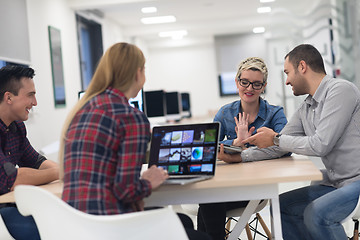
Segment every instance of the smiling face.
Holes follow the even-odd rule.
[[[37,101],[35,96],[36,92],[34,83],[32,79],[30,78],[23,77],[20,82],[22,86],[21,87],[18,92],[17,96],[9,92],[6,92],[4,97],[5,97],[4,101],[6,101],[9,105],[9,109],[10,109],[8,118],[9,124],[14,121],[20,120],[23,121],[27,120],[28,118],[29,113],[32,107],[37,105]]]
[[[236,85],[238,89],[239,93],[239,95],[242,101],[249,104],[252,103],[258,103],[261,92],[263,91],[266,85],[266,82],[264,85],[261,89],[257,90],[253,89],[253,85],[250,84],[248,87],[244,87],[240,85],[240,84],[237,78],[236,81]],[[263,83],[264,76],[263,75],[260,71],[246,70],[242,72],[241,71],[240,79],[243,79],[248,81],[252,83],[257,82],[259,83]]]
[[[291,85],[292,87],[293,94],[296,96],[307,94],[307,85],[300,73],[299,70],[301,68],[300,63],[298,67],[299,68],[295,68],[293,64],[289,61],[289,57],[288,56],[285,60],[284,65],[284,72],[287,76],[286,83],[286,85]]]

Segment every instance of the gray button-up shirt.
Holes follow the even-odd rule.
[[[244,162],[279,157],[286,152],[292,152],[304,155],[321,157],[321,158],[327,170],[323,172],[324,176],[323,184],[336,187],[340,187],[346,184],[360,179],[360,90],[352,83],[345,80],[333,78],[327,75],[324,78],[313,96],[309,95],[305,100],[285,127],[281,132],[280,143],[279,147],[273,146],[266,149],[260,149],[254,148],[243,151],[241,155]]]

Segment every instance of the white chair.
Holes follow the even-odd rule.
[[[4,222],[0,214],[0,239],[3,240],[15,240],[10,234],[8,231],[7,227],[6,227]]]
[[[174,239],[179,240],[188,239],[187,235],[177,214],[169,208],[165,208],[134,213],[104,216],[87,214],[72,207],[53,194],[36,186],[20,185],[15,188],[15,200],[20,213],[25,216],[32,215],[38,227],[41,239],[46,240],[83,239],[92,240],[105,239],[109,240],[114,239],[124,239],[128,240],[149,239],[163,240]]]
[[[267,205],[268,201],[269,200],[265,199],[257,206],[254,212],[256,216],[253,221],[252,220],[250,224],[248,222],[245,227],[245,228],[248,240],[252,240],[253,238],[251,233],[251,229],[254,233],[254,240],[257,233],[270,240],[272,239],[272,236],[270,231],[263,220],[259,212]],[[226,225],[225,227],[228,234],[232,233],[231,232],[230,227],[232,221],[236,221],[237,223],[236,217],[240,217],[242,216],[245,209],[245,207],[243,208],[239,208],[227,211],[226,214],[227,218]],[[259,221],[262,227],[265,232],[266,236],[261,233],[257,230],[257,221]],[[249,225],[255,221],[256,227],[253,227]]]
[[[352,240],[358,240],[359,238],[359,228],[360,210],[360,195],[358,201],[358,202],[356,206],[352,212],[341,222],[342,224],[346,222],[351,219],[354,221],[354,230]]]

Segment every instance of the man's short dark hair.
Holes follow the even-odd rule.
[[[23,77],[32,79],[35,76],[34,69],[26,67],[14,65],[9,65],[0,69],[0,102],[2,102],[5,92],[10,92],[15,95],[18,95],[19,89],[22,87],[21,80]]]
[[[326,73],[323,60],[323,59],[319,51],[313,46],[309,44],[301,44],[296,47],[285,56],[285,60],[288,56],[289,58],[289,62],[293,65],[296,70],[299,65],[300,61],[305,61],[306,63],[314,72],[327,74]]]

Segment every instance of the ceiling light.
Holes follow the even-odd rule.
[[[261,3],[265,3],[274,2],[276,0],[260,0]]]
[[[175,22],[176,20],[175,16],[170,15],[168,16],[163,16],[153,17],[141,18],[141,22],[144,24],[151,24],[168,23]]]
[[[173,39],[181,39],[189,33],[185,30],[177,30],[179,31],[174,31],[160,32],[159,35],[161,37],[171,37]]]
[[[155,7],[145,7],[141,9],[142,13],[153,13],[157,12],[157,8]]]
[[[257,12],[260,13],[266,13],[271,12],[271,7],[259,7],[258,9],[257,7]]]
[[[256,27],[254,28],[253,29],[253,33],[261,33],[265,32],[265,28],[263,27]]]

